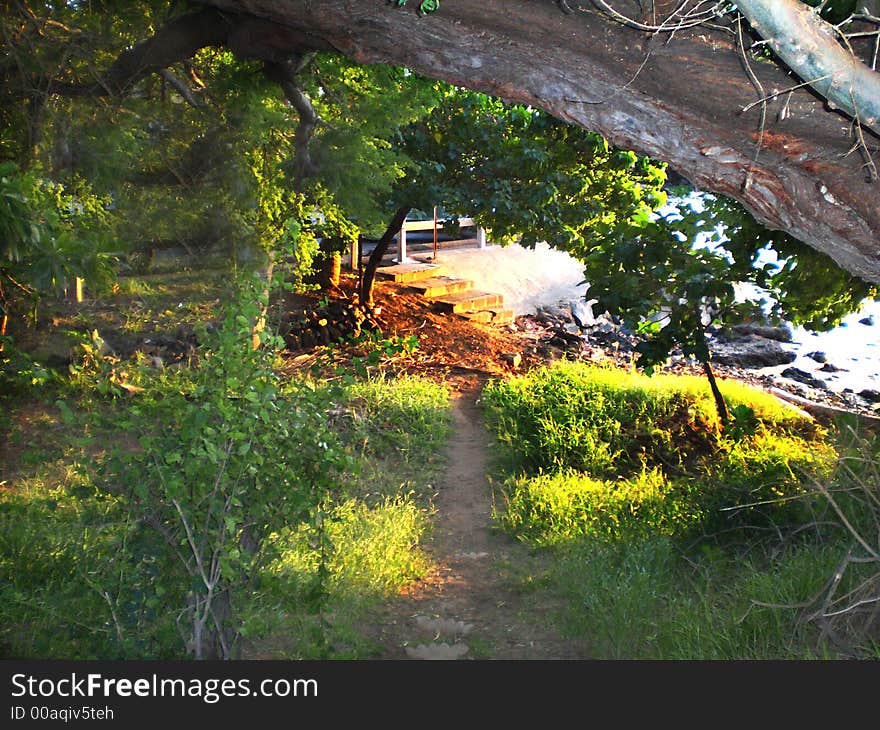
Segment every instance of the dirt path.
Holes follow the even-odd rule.
[[[562,638],[549,628],[549,614],[555,607],[543,601],[539,609],[523,610],[523,595],[515,587],[535,561],[525,547],[491,529],[490,486],[486,476],[489,470],[489,437],[476,401],[480,388],[472,387],[454,397],[452,434],[447,446],[448,467],[438,486],[434,534],[427,548],[435,560],[438,569],[393,602],[378,629],[380,643],[384,648],[382,659],[570,659],[589,658],[585,648]]]

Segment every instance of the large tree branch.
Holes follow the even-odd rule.
[[[190,59],[199,50],[206,47],[226,47],[242,58],[263,60],[266,77],[279,84],[287,100],[298,113],[300,121],[295,134],[295,179],[298,183],[318,172],[309,152],[309,144],[319,120],[310,100],[297,83],[296,75],[309,61],[317,49],[328,50],[328,45],[300,30],[252,16],[223,12],[212,8],[174,19],[164,26],[152,37],[121,53],[107,71],[95,82],[80,84],[55,82],[52,88],[53,92],[69,96],[89,96],[122,95],[129,93],[136,83],[150,74],[159,73],[190,105],[199,106],[199,101],[190,88],[167,69],[170,65]],[[293,54],[298,54],[298,64],[290,60]]]
[[[68,96],[94,96],[125,95],[143,78],[192,57],[197,51],[209,47],[226,47],[241,58],[260,60],[271,63],[284,63],[293,53],[317,50],[332,50],[327,43],[299,29],[249,15],[210,9],[172,19],[153,35],[121,53],[110,67],[97,80],[87,83],[53,82],[52,92]]]
[[[798,0],[737,0],[737,7],[766,42],[799,77],[835,106],[841,109],[867,127],[880,135],[880,75],[856,58],[851,51],[838,43],[838,33],[811,8]]]
[[[459,0],[443,4],[438,12],[422,18],[411,4],[400,9],[385,2],[348,2],[344,0],[206,0],[213,6],[252,13],[300,29],[362,63],[391,63],[442,80],[542,108],[562,119],[602,134],[614,144],[664,161],[698,187],[738,198],[762,223],[789,233],[828,255],[853,274],[880,283],[880,206],[876,205],[878,189],[867,182],[860,157],[853,153],[852,121],[828,110],[807,88],[784,92],[798,83],[782,66],[768,62],[753,65],[755,73],[769,95],[770,121],[763,135],[758,134],[758,111],[742,112],[756,100],[755,89],[742,69],[734,35],[702,27],[660,36],[627,28],[586,2],[568,4],[575,13],[563,13],[557,2],[529,0]],[[632,17],[638,17],[641,4],[627,0],[614,1]],[[755,160],[756,141],[762,138],[762,150]],[[776,114],[787,101],[787,115]]]
[[[153,36],[138,43],[121,53],[108,70],[95,81],[88,83],[71,83],[55,82],[52,89],[56,93],[68,96],[101,96],[124,95],[130,92],[134,85],[145,77],[191,57],[202,48],[227,45],[231,29],[231,19],[213,9],[209,9],[197,13],[176,18],[164,26]]]
[[[308,63],[302,58],[298,64],[288,60],[276,63],[266,63],[264,67],[265,76],[279,85],[288,101],[298,113],[299,121],[294,138],[294,175],[295,187],[299,188],[303,180],[316,174],[317,168],[310,155],[309,144],[319,122],[319,118],[310,100],[296,81],[296,75]]]
[[[201,101],[188,86],[168,69],[162,69],[158,73],[167,83],[179,93],[184,100],[192,106],[197,107],[201,105]]]

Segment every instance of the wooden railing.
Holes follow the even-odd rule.
[[[406,263],[410,260],[407,254],[407,233],[411,231],[418,231],[433,230],[437,232],[443,228],[445,222],[442,220],[426,220],[424,221],[405,221],[398,237],[398,254],[397,259],[399,263]],[[478,226],[477,233],[478,248],[484,248],[486,244],[486,231]],[[457,219],[459,228],[472,227],[476,225],[472,217]]]
[[[396,259],[398,263],[410,263],[414,261],[408,257],[407,248],[407,232],[434,230],[435,234],[444,227],[445,220],[439,219],[436,220],[405,221],[399,233]],[[478,248],[486,248],[486,231],[481,227],[477,226],[477,233],[476,237]],[[358,244],[354,242],[348,263],[352,269],[357,269],[356,263],[358,254],[357,250]],[[474,219],[469,217],[457,219],[458,228],[476,227]]]

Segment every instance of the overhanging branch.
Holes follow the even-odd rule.
[[[226,47],[240,58],[258,60],[270,63],[283,63],[293,55],[318,50],[332,50],[331,46],[300,29],[249,15],[226,12],[211,8],[171,20],[153,35],[121,53],[107,71],[91,83],[53,82],[52,93],[75,97],[126,95],[142,79],[193,57],[199,50],[209,47]]]
[[[838,42],[837,32],[812,9],[798,0],[737,0],[737,8],[773,50],[797,75],[828,100],[829,106],[842,110],[861,124],[880,135],[880,76]]]

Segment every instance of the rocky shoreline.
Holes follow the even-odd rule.
[[[718,377],[735,379],[769,391],[807,410],[813,405],[817,412],[844,411],[880,419],[880,393],[869,388],[856,392],[848,387],[836,392],[820,377],[792,365],[798,355],[784,346],[792,344],[792,333],[788,327],[763,324],[743,324],[724,331],[717,330],[709,332],[713,366]],[[632,366],[637,356],[635,348],[639,341],[638,336],[605,318],[596,318],[584,315],[582,302],[560,300],[557,304],[537,307],[536,313],[518,316],[510,328],[533,341],[532,354],[549,361],[564,358],[573,358],[600,362],[610,359],[625,367]],[[702,373],[702,368],[692,360],[674,352],[665,371]],[[825,373],[846,372],[845,368],[832,364],[824,353],[813,352],[806,355],[823,366],[818,371]]]

